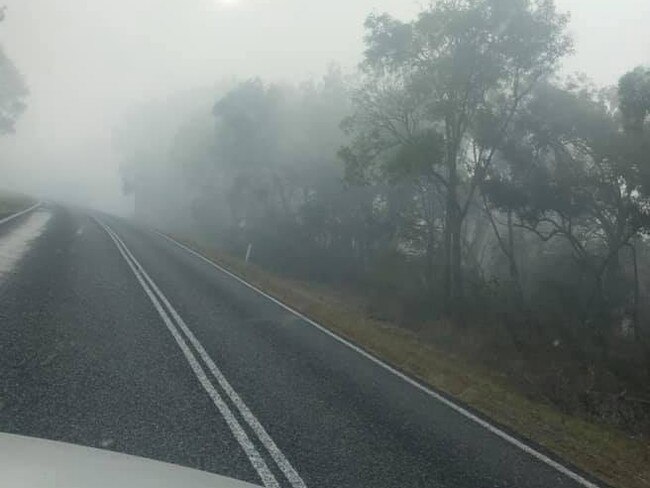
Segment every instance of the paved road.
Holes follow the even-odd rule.
[[[192,467],[267,486],[320,487],[553,487],[586,486],[435,398],[156,233],[114,218],[100,216],[104,227],[87,213],[58,206],[36,211],[51,215],[43,231],[13,270],[0,280],[0,430],[110,449]],[[29,215],[0,229],[0,245],[29,222]]]

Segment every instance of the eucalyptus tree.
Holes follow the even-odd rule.
[[[558,13],[552,0],[443,0],[434,3],[411,22],[402,22],[388,15],[370,16],[367,20],[366,50],[362,67],[369,85],[379,87],[389,84],[401,93],[370,102],[362,96],[358,98],[356,119],[365,127],[367,136],[357,138],[357,152],[365,156],[366,166],[374,166],[388,145],[394,151],[397,144],[406,148],[427,138],[430,142],[417,144],[428,154],[427,171],[441,185],[444,196],[443,271],[444,300],[448,310],[459,309],[462,296],[462,259],[463,223],[478,186],[482,180],[522,103],[539,80],[553,73],[561,57],[571,49],[571,43],[565,32],[567,17]],[[400,99],[417,102],[404,104],[403,114],[397,109],[400,127],[395,127],[395,102]],[[359,164],[346,151],[353,168]],[[417,117],[410,115],[416,104]]]

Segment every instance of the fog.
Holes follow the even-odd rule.
[[[363,53],[363,21],[370,12],[388,12],[401,19],[413,18],[423,3],[404,0],[332,0],[325,2],[298,0],[55,0],[7,0],[7,18],[0,26],[0,39],[9,57],[23,74],[30,89],[27,110],[16,126],[16,134],[0,138],[0,162],[4,187],[49,198],[64,199],[89,206],[128,213],[133,203],[123,195],[118,167],[120,162],[111,145],[111,132],[131,106],[148,100],[163,99],[178,91],[211,86],[224,79],[259,76],[266,80],[297,81],[322,75],[330,62],[337,62],[346,70],[353,70]],[[572,13],[570,29],[575,39],[576,53],[565,62],[564,72],[583,71],[600,84],[614,83],[629,67],[650,62],[650,3],[644,0],[560,0],[559,7]]]
[[[649,0],[442,0],[432,3],[398,0],[109,0],[10,0],[0,28],[0,44],[26,80],[31,93],[13,134],[8,134],[25,92],[21,79],[0,52],[0,204],[3,187],[38,197],[117,213],[176,236],[238,272],[285,281],[301,296],[303,283],[326,291],[365,317],[408,329],[422,339],[480,361],[562,409],[634,433],[650,433],[650,228],[650,6]],[[61,216],[85,215],[54,206]]]

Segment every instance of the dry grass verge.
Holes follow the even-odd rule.
[[[534,401],[528,398],[502,374],[489,370],[464,358],[449,354],[412,332],[383,321],[368,317],[362,304],[349,295],[320,285],[282,277],[223,253],[207,249],[185,240],[184,242],[251,283],[395,366],[439,390],[447,393],[499,423],[542,446],[583,470],[616,487],[636,488],[650,487],[650,445],[646,440],[633,438],[616,429],[564,414],[551,405]]]

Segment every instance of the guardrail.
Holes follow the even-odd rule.
[[[34,210],[43,204],[41,203],[43,202],[39,202],[26,209],[8,216],[2,219],[0,219],[0,225],[6,224],[7,223],[25,214]]]

